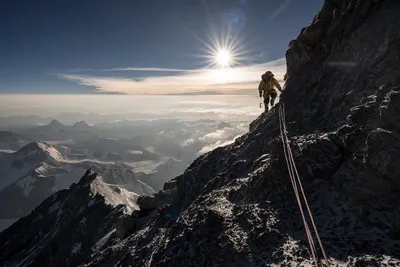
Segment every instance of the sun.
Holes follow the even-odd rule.
[[[247,55],[251,52],[246,49],[246,46],[239,36],[239,32],[234,33],[229,30],[225,31],[218,32],[212,29],[207,33],[207,38],[196,37],[202,43],[203,47],[201,47],[202,53],[195,56],[205,59],[202,63],[205,69],[227,69],[236,67],[242,64],[251,58]]]
[[[216,65],[220,66],[221,67],[228,67],[230,66],[232,61],[232,57],[231,53],[227,50],[221,50],[217,52],[215,56],[215,61]]]

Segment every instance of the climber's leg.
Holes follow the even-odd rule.
[[[270,93],[271,97],[271,107],[274,106],[274,103],[277,96],[277,93],[274,89],[274,91]]]
[[[269,108],[268,109],[269,101],[269,96],[267,95],[268,96],[264,96],[264,100],[265,112],[267,112]]]

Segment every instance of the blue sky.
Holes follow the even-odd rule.
[[[2,0],[0,6],[0,82],[0,93],[49,94],[123,93],[138,94],[208,94],[237,92],[251,89],[265,68],[273,68],[279,79],[283,74],[285,66],[283,58],[289,41],[295,38],[301,29],[309,24],[314,16],[323,4],[323,0],[132,0],[80,0],[56,1]],[[222,69],[214,64],[214,50],[226,49],[228,46],[234,60],[229,68]]]

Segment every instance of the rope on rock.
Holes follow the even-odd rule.
[[[288,169],[289,174],[296,198],[302,217],[304,226],[306,231],[307,237],[315,266],[319,266],[317,258],[317,252],[310,228],[307,222],[299,192],[299,187],[301,192],[304,202],[316,236],[325,261],[328,267],[330,265],[327,257],[321,240],[311,211],[308,204],[307,198],[304,191],[298,171],[296,167],[292,152],[290,147],[289,140],[287,136],[286,122],[284,104],[282,103],[279,108],[279,113],[280,133],[282,141],[285,157],[286,162]]]

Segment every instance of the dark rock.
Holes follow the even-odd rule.
[[[1,252],[0,265],[21,263],[20,248],[33,249],[39,240],[47,238],[52,245],[46,247],[46,254],[29,257],[41,266],[48,266],[51,259],[58,258],[50,264],[61,266],[66,259],[73,259],[71,265],[94,266],[309,266],[313,264],[301,215],[290,180],[281,140],[277,108],[284,104],[287,130],[291,148],[304,190],[322,241],[332,266],[400,266],[400,226],[399,195],[400,189],[399,170],[400,96],[396,75],[391,72],[400,69],[400,51],[398,43],[400,39],[400,3],[396,0],[327,0],[310,26],[305,28],[290,45],[286,54],[288,81],[279,103],[267,113],[260,115],[250,126],[250,132],[239,138],[231,145],[219,148],[196,159],[187,170],[172,183],[164,186],[165,190],[150,197],[140,197],[137,202],[141,210],[133,212],[125,228],[136,230],[122,232],[123,242],[111,237],[104,249],[85,253],[98,238],[89,238],[96,233],[76,236],[70,233],[54,238],[51,226],[40,228],[40,238],[30,242],[33,237],[32,231],[25,229],[28,219],[31,227],[39,227],[34,221],[35,217],[27,218],[24,227],[16,225],[0,235]],[[93,215],[93,228],[107,229],[100,236],[110,231],[109,218],[115,223],[122,216],[121,212],[111,209],[97,217]],[[56,252],[76,239],[85,240],[82,258],[71,258]],[[64,225],[70,225],[72,233],[78,231],[74,220],[66,220]],[[78,214],[72,204],[62,207],[71,214]],[[65,191],[62,198],[67,199],[71,194]]]
[[[172,191],[176,189],[177,187],[177,183],[175,179],[170,181],[169,181],[164,184],[163,190],[166,191]]]
[[[138,198],[137,203],[139,206],[140,210],[152,210],[157,209],[168,202],[171,198],[171,196],[165,192],[161,191],[160,192],[154,195],[150,196],[141,196]]]
[[[136,228],[135,229],[135,224],[133,218],[129,216],[123,216],[117,220],[116,227],[116,234],[118,238],[123,239],[128,235],[134,232]]]
[[[67,190],[62,190],[45,200],[29,215],[19,220],[9,228],[0,233],[0,266],[76,266],[92,253],[92,247],[105,236],[111,235],[115,222],[127,212],[126,206],[121,205],[125,200],[118,201],[119,195],[114,195],[113,190],[103,183],[102,178],[89,169],[79,183]]]
[[[400,134],[381,129],[378,129],[371,131],[366,140],[367,144],[367,154],[364,159],[374,168],[393,183],[392,187],[398,185],[400,190],[400,183],[397,185],[397,181],[400,176],[400,169],[397,167],[400,166]]]

